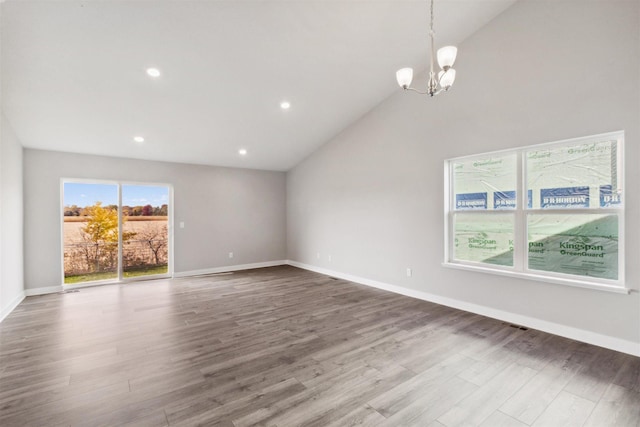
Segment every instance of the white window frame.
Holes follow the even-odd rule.
[[[625,200],[627,196],[623,193],[620,207],[560,209],[530,209],[526,207],[526,152],[533,150],[543,150],[568,145],[585,144],[605,140],[617,140],[618,160],[620,186],[624,191],[624,131],[613,132],[528,146],[458,157],[445,160],[444,165],[444,233],[444,267],[467,270],[577,287],[628,294],[630,290],[625,283]],[[614,214],[618,216],[618,279],[614,280],[531,269],[527,268],[528,259],[527,242],[527,214],[577,214]],[[491,156],[504,155],[517,155],[516,209],[508,210],[455,210],[454,182],[452,165],[457,162],[478,159],[485,159]],[[454,233],[454,217],[456,213],[472,214],[495,213],[514,215],[514,259],[513,266],[505,266],[454,259],[453,245]]]

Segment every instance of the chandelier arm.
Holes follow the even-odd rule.
[[[411,87],[403,87],[404,90],[408,91],[412,91],[422,95],[427,94],[429,94],[429,91],[425,91],[423,92]]]

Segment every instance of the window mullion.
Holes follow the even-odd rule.
[[[518,271],[524,271],[526,266],[525,258],[527,253],[526,219],[525,206],[526,183],[523,151],[519,150],[517,154],[518,158],[516,163],[517,165],[516,204],[514,234],[514,268]]]
[[[117,211],[118,215],[118,250],[117,254],[118,260],[117,262],[118,266],[118,281],[123,281],[123,230],[122,199],[122,185],[120,182],[118,185],[118,207]]]

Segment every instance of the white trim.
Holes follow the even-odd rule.
[[[0,322],[1,322],[24,300],[25,296],[26,296],[24,291],[21,291],[8,306],[1,310],[0,311]]]
[[[219,267],[181,272],[176,273],[172,276],[166,275],[140,276],[139,280],[136,278],[126,279],[122,281],[114,280],[106,280],[90,282],[85,282],[77,284],[70,284],[57,286],[28,289],[25,290],[25,295],[28,296],[42,295],[76,289],[107,285],[125,285],[137,281],[164,279],[178,278],[227,272],[277,266],[284,265],[288,265],[286,260],[271,261]]]
[[[60,286],[43,287],[39,288],[27,289],[24,290],[26,296],[34,296],[47,294],[59,292],[63,291],[64,289],[62,285],[58,285]]]
[[[174,272],[174,278],[178,278],[202,275],[219,273],[252,269],[285,265],[289,264],[287,260],[278,260],[272,261],[237,265],[218,267],[180,272]]]
[[[290,260],[286,264],[296,267],[339,278],[368,286],[450,307],[504,321],[524,326],[556,335],[640,357],[640,342],[634,342],[560,324],[522,315],[432,294],[385,283],[298,262]]]
[[[477,153],[468,155],[464,155],[448,159],[450,161],[478,158],[479,159],[488,155],[507,154],[507,153],[519,150],[525,151],[530,149],[534,149],[552,147],[556,145],[564,145],[578,143],[595,139],[617,138],[621,137],[624,138],[624,130],[615,130],[598,134],[597,134],[554,141],[514,147],[491,151],[483,153]]]
[[[123,249],[124,244],[123,237],[123,231],[124,223],[123,225],[122,202],[122,184],[118,184],[117,189],[117,215],[118,227],[117,258],[117,269],[118,281],[122,281],[124,276],[123,271]],[[100,243],[96,242],[96,246]],[[63,253],[63,260],[64,258],[64,251]],[[65,284],[64,280],[62,283]]]
[[[617,285],[609,285],[605,283],[597,283],[579,280],[578,278],[582,276],[571,276],[577,278],[562,278],[555,276],[540,275],[512,270],[495,268],[485,265],[473,265],[451,262],[442,262],[442,266],[448,268],[471,271],[517,278],[570,286],[606,292],[610,292],[622,294],[630,294],[632,289]]]
[[[167,279],[171,279],[172,275],[168,273],[161,273],[159,274],[147,275],[127,277],[123,278],[124,279],[120,281],[116,284],[128,284],[128,283],[151,280]],[[65,289],[71,288],[76,285],[65,285]]]
[[[63,291],[68,291],[74,289],[79,289],[99,286],[108,285],[117,285],[124,284],[128,283],[129,279],[120,281],[118,278],[111,278],[113,279],[108,279],[92,281],[72,283],[65,284],[61,285]]]
[[[168,262],[167,266],[169,275],[173,277],[174,269],[174,255],[175,257],[174,246],[175,237],[174,235],[175,231],[174,224],[174,189],[173,184],[168,184],[169,189],[168,212],[167,232],[169,241],[168,254]]]

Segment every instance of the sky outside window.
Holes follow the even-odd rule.
[[[117,205],[117,186],[114,184],[97,184],[75,183],[68,182],[64,184],[64,204],[67,206],[75,205],[81,207],[89,206],[94,204],[99,201],[103,206],[112,205]],[[138,206],[145,205],[160,206],[164,204],[168,204],[169,196],[167,187],[157,186],[135,185],[124,185],[123,192],[122,204],[126,206]]]

